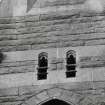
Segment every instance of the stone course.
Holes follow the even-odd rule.
[[[48,48],[55,47],[56,49],[56,45],[58,47],[79,46],[84,46],[99,45],[104,44],[104,22],[104,18],[103,14],[101,14],[86,16],[84,15],[82,16],[78,14],[78,16],[68,16],[68,18],[66,13],[62,18],[62,15],[58,14],[50,14],[45,14],[47,15],[41,15],[39,20],[38,17],[39,16],[26,16],[14,18],[4,18],[6,19],[0,18],[0,35],[1,33],[0,40],[0,47],[2,51],[19,51],[34,49]],[[59,42],[61,43],[63,44],[59,44]]]
[[[5,88],[7,89],[0,89],[0,97],[3,96],[17,96],[18,94],[18,88],[7,88],[9,89]]]
[[[97,84],[96,86],[91,88],[86,88],[84,91],[84,88],[81,88],[81,85],[85,85],[87,83],[75,83],[79,85],[77,86],[72,84],[73,88],[71,91],[70,87],[67,90],[67,83],[63,85],[65,86],[63,88],[60,84],[56,85],[58,84],[52,85],[44,85],[46,86],[42,85],[42,87],[38,90],[40,91],[37,91],[38,87],[36,86],[27,86],[14,88],[6,89],[2,89],[2,90],[0,89],[1,92],[3,92],[3,94],[0,93],[0,105],[22,105],[20,104],[25,105],[23,104],[28,105],[26,104],[31,105],[36,105],[40,103],[45,102],[52,99],[58,99],[62,100],[75,104],[84,105],[84,104],[88,105],[89,103],[93,104],[105,102],[105,98],[104,100],[105,95],[105,91],[104,86],[99,88],[98,85],[100,84],[104,84],[104,82],[99,82],[99,84],[95,82],[91,84]],[[80,90],[79,87],[77,87],[80,86]],[[74,89],[75,87],[76,89],[76,90]],[[4,94],[5,91],[5,96]]]
[[[78,89],[74,91],[73,91],[66,89],[55,87],[57,88],[49,88],[48,90],[46,85],[46,89],[38,93],[37,93],[32,89],[33,91],[34,92],[27,95],[25,94],[24,93],[24,98],[22,98],[23,96],[21,95],[12,96],[0,97],[0,105],[4,105],[8,103],[12,103],[10,104],[11,105],[14,103],[14,105],[20,105],[19,103],[21,103],[25,103],[21,105],[25,105],[24,104],[28,105],[26,104],[31,105],[35,105],[33,104],[37,105],[37,104],[42,102],[45,101],[53,99],[53,98],[56,99],[64,100],[70,102],[74,104],[84,105],[84,104],[88,105],[91,102],[93,104],[101,102],[105,101],[104,100],[105,93],[104,95],[103,93],[105,92],[101,90],[103,89],[94,90],[90,89],[92,90],[88,89],[90,90],[87,89],[87,90],[78,91]],[[5,101],[8,99],[8,102]],[[13,101],[13,100],[16,101],[14,102]],[[5,102],[5,104],[2,103]],[[10,101],[12,100],[12,102]],[[17,103],[19,104],[15,104]],[[65,86],[66,88],[66,85]],[[27,89],[27,86],[26,87]]]
[[[20,73],[31,72],[35,71],[35,61],[24,61],[22,62],[6,62],[1,65],[0,66],[0,75],[7,74],[16,73]]]

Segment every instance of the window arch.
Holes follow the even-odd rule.
[[[43,52],[39,54],[38,57],[38,72],[37,79],[40,80],[47,79],[47,75],[48,63],[48,54],[45,52]]]
[[[75,77],[76,75],[76,52],[73,50],[69,50],[66,54],[66,75],[67,79],[69,77]]]

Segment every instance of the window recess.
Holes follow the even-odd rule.
[[[48,63],[48,54],[45,52],[43,52],[39,54],[38,59],[38,66],[37,71],[38,69],[37,78],[38,80],[42,80],[47,79],[47,75]]]
[[[76,71],[77,73],[76,68],[76,52],[72,50],[71,50],[67,52],[66,55],[66,77],[68,78],[77,76],[76,75]]]

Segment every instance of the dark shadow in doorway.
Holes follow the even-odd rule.
[[[61,100],[56,99],[52,99],[52,100],[46,102],[41,105],[71,105],[66,102]]]

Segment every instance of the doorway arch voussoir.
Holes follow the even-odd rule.
[[[76,94],[71,92],[68,90],[57,88],[53,88],[51,89],[45,90],[37,94],[36,94],[30,98],[24,101],[24,104],[21,105],[42,105],[42,104],[47,102],[51,100],[57,99],[65,102],[69,104],[70,105],[76,105],[78,104],[74,101],[70,99],[74,98],[75,101],[76,99],[75,100]],[[67,98],[68,97],[70,98]]]

